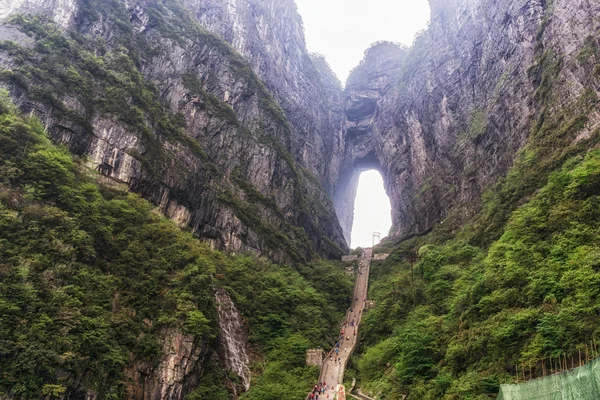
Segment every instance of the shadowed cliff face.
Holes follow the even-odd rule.
[[[305,48],[299,18],[291,4],[274,4],[245,11],[233,3],[199,6],[197,2],[164,4],[154,1],[37,1],[13,2],[3,15],[18,12],[49,14],[68,35],[77,35],[78,40],[62,41],[59,31],[41,31],[30,21],[4,24],[2,38],[23,45],[3,48],[2,67],[12,72],[3,79],[21,108],[40,117],[55,140],[68,146],[76,154],[87,157],[89,166],[137,191],[160,207],[163,212],[218,248],[257,252],[279,261],[304,261],[319,255],[338,258],[347,248],[326,189],[332,185],[329,168],[332,158],[340,152],[333,149],[334,136],[326,93]],[[204,29],[199,22],[219,33],[223,31],[239,34],[240,23],[260,30],[230,37],[231,42],[252,57],[245,58],[222,39]],[[65,45],[63,60],[38,50],[43,46]],[[72,90],[80,77],[86,90]],[[70,77],[59,72],[73,67]],[[45,67],[29,73],[35,63]],[[230,26],[226,15],[237,18]],[[276,13],[285,9],[283,20]]]

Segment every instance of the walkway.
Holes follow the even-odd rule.
[[[342,325],[339,338],[341,337],[339,344],[339,355],[337,363],[335,348],[328,354],[323,364],[322,368],[320,382],[326,382],[329,388],[324,395],[319,396],[320,399],[335,399],[336,385],[342,385],[346,364],[356,344],[358,335],[358,329],[364,310],[366,303],[370,266],[372,255],[372,249],[368,248],[364,252],[359,262],[359,273],[357,277],[351,309],[347,311],[346,319]],[[354,326],[351,325],[354,320]]]

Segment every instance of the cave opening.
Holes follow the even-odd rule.
[[[388,236],[390,230],[392,226],[391,209],[391,205],[389,197],[385,189],[383,176],[378,169],[370,169],[360,172],[354,202],[354,216],[352,226],[350,248],[365,247],[370,247],[378,242],[376,238],[377,234],[382,238]]]

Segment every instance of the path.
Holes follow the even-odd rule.
[[[348,325],[342,324],[342,330],[344,331],[343,340],[340,340],[339,353],[339,357],[341,361],[335,362],[336,355],[335,348],[328,354],[323,364],[322,368],[320,382],[326,382],[329,388],[324,395],[319,396],[320,399],[334,399],[336,386],[343,384],[343,380],[346,364],[356,344],[358,335],[358,325],[361,320],[366,302],[371,259],[372,255],[372,249],[368,248],[364,252],[359,262],[359,273],[357,277],[351,308],[347,313],[345,322]],[[350,325],[354,319],[354,326]]]

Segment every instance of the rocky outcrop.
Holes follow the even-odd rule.
[[[159,206],[163,212],[218,248],[255,251],[278,261],[303,261],[316,256],[339,257],[347,248],[325,186],[330,185],[329,159],[336,153],[327,134],[331,129],[326,96],[322,95],[318,76],[305,50],[300,21],[293,8],[289,13],[289,25],[276,13],[282,5],[275,3],[260,18],[267,27],[276,22],[296,44],[289,58],[283,41],[273,48],[243,47],[235,37],[231,41],[256,57],[249,63],[226,42],[201,27],[197,21],[208,23],[195,2],[189,4],[191,11],[176,4],[140,0],[128,2],[114,0],[98,3],[92,0],[64,1],[57,8],[51,1],[20,2],[9,11],[48,13],[68,31],[87,38],[76,56],[81,61],[91,51],[103,55],[102,68],[115,62],[114,69],[89,77],[88,65],[72,63],[93,93],[69,92],[65,85],[58,87],[52,74],[70,66],[43,53],[28,53],[29,64],[58,63],[42,71],[46,76],[26,73],[27,65],[17,65],[12,61],[19,52],[10,46],[3,51],[3,67],[9,71],[4,80],[23,111],[37,113],[55,140],[65,144],[76,154],[86,157],[90,166],[107,176],[125,184]],[[286,111],[282,109],[252,69],[262,74],[281,100],[285,99]],[[121,78],[120,67],[130,74],[112,88],[111,100],[97,101],[108,94],[105,88]],[[19,25],[4,24],[4,37],[9,38],[31,22]],[[39,86],[53,97],[31,95]],[[126,50],[119,66],[112,52]],[[138,81],[141,76],[147,83],[143,89]],[[276,35],[270,28],[260,34]],[[130,93],[121,91],[130,84]],[[77,48],[78,44],[72,41],[69,47]],[[251,18],[244,25],[254,26]],[[229,25],[221,18],[224,30]],[[288,83],[289,76],[299,80]],[[157,96],[153,102],[146,96]]]
[[[126,374],[129,379],[128,392],[128,398],[144,400],[182,400],[197,387],[204,375],[204,370],[210,358],[238,378],[231,381],[231,390],[236,398],[239,393],[249,390],[250,386],[251,373],[249,367],[250,361],[248,345],[247,328],[245,321],[237,309],[229,294],[224,289],[220,288],[215,290],[214,298],[218,320],[218,346],[173,328],[166,330],[162,335],[163,348],[157,360],[132,363],[126,370]]]
[[[185,335],[176,330],[172,329],[166,332],[164,336],[162,354],[157,364],[135,362],[126,372],[130,382],[128,388],[128,397],[132,399],[149,400],[182,400],[188,394],[196,388],[203,373],[203,369],[210,352],[205,343],[199,343],[197,339],[190,335]]]
[[[247,391],[250,387],[251,375],[249,367],[250,359],[249,360],[248,341],[245,322],[236,307],[228,293],[222,289],[218,289],[215,294],[215,298],[219,319],[219,331],[220,351],[224,366],[229,371],[235,374],[241,382],[241,386],[242,390]]]
[[[541,0],[468,1],[464,0],[440,1],[431,1],[432,20],[429,28],[419,36],[401,63],[387,61],[400,56],[401,50],[391,45],[377,46],[367,54],[363,63],[352,73],[346,89],[345,156],[335,197],[336,208],[346,235],[352,220],[352,198],[356,188],[357,172],[366,167],[379,169],[382,173],[393,210],[393,236],[405,237],[426,232],[453,212],[465,220],[478,211],[482,193],[508,171],[518,150],[527,142],[544,109],[555,102],[554,113],[567,109],[587,91],[598,93],[598,79],[592,62],[581,62],[584,57],[595,59],[598,47],[598,13],[600,6],[586,1],[555,0],[551,3]],[[545,95],[552,83],[552,99]],[[592,121],[584,131],[591,132],[594,125]]]
[[[78,3],[73,0],[46,0],[42,1],[34,0],[0,0],[0,20],[4,20],[17,13],[24,13],[33,12],[51,16],[54,21],[62,27],[66,28],[72,24],[78,8]],[[6,40],[3,35],[2,40]]]

